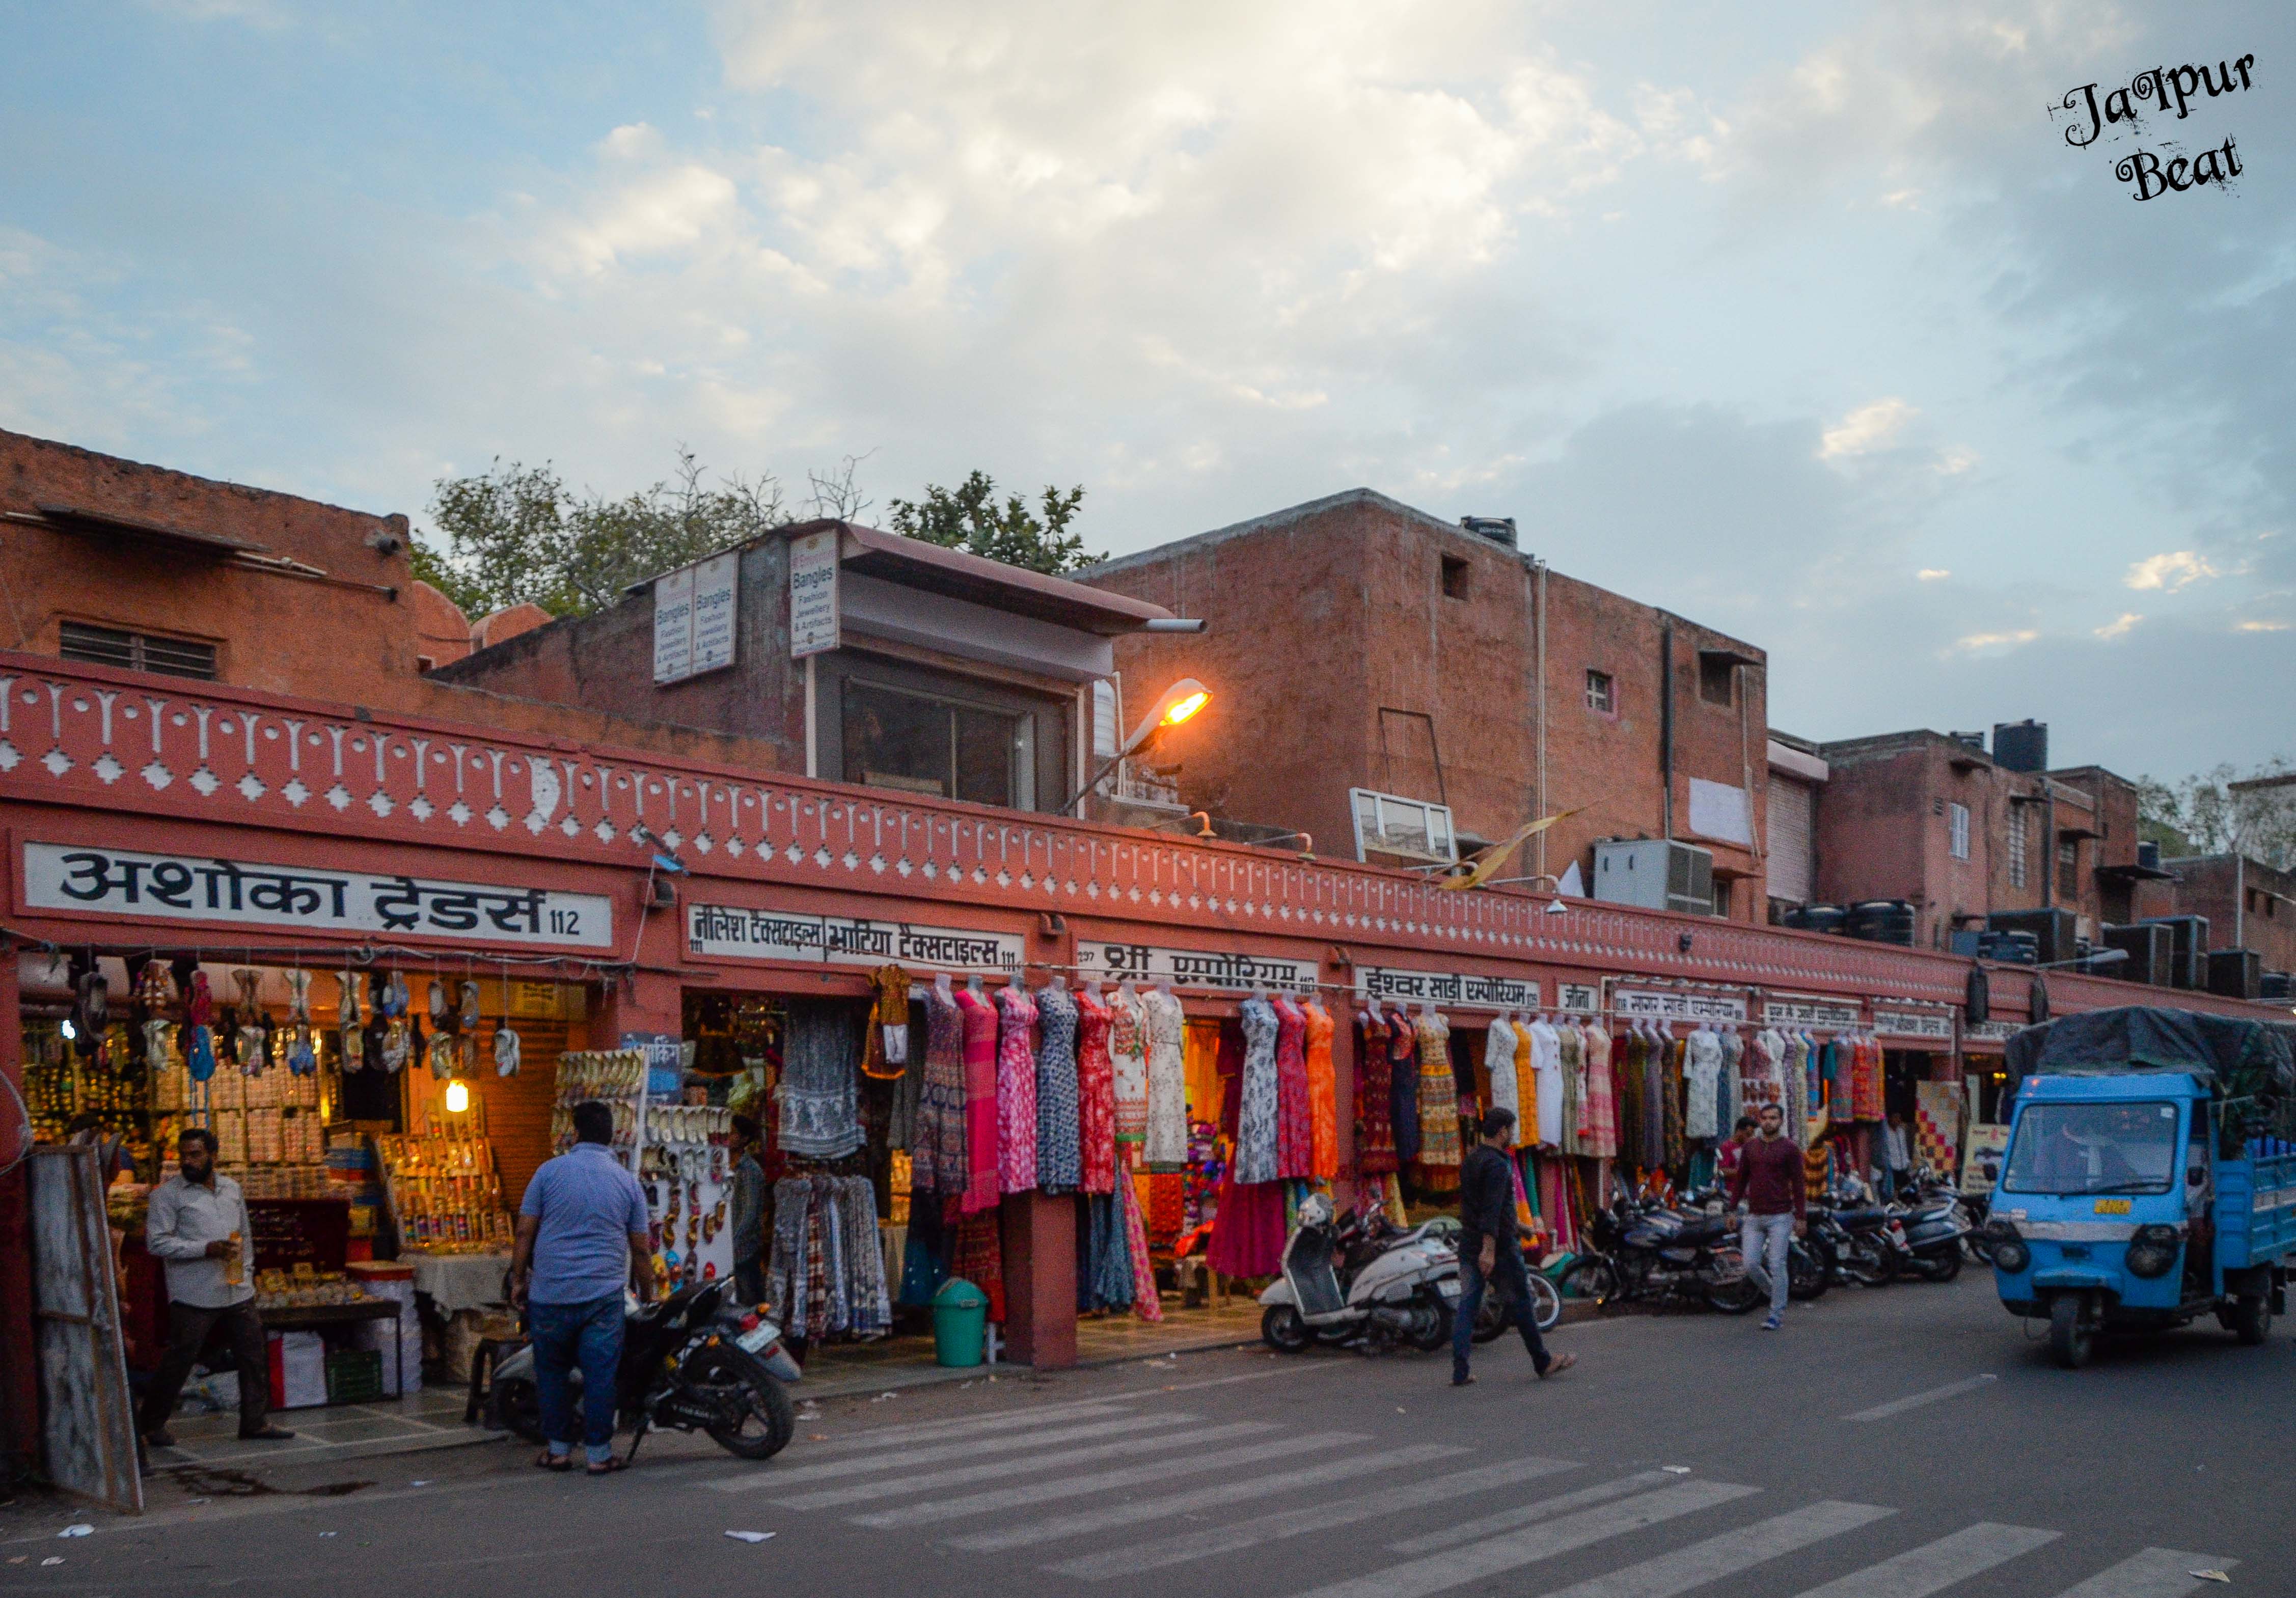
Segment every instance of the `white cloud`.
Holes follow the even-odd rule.
[[[1949,570],[1939,568],[1925,568],[1918,570],[1916,574],[1917,579],[1924,583],[1931,583],[1948,579],[1953,575]]]
[[[2035,641],[2040,635],[2037,628],[2022,628],[1967,635],[1956,639],[1952,646],[1954,651],[1969,654],[2005,652]]]
[[[1887,397],[1852,410],[1842,420],[1822,430],[1820,458],[1829,460],[1855,458],[1885,447],[1918,413],[1901,398]]]
[[[2284,620],[2270,619],[2251,619],[2237,623],[2236,630],[2245,633],[2274,633],[2289,630],[2292,624]]]
[[[2125,586],[2136,590],[2164,590],[2174,594],[2197,581],[2222,575],[2218,568],[2192,551],[2175,551],[2156,554],[2132,565],[2124,579]]]
[[[1955,447],[1940,452],[1934,468],[1940,476],[1957,476],[1966,472],[1978,463],[1980,458],[1975,452],[1964,447]]]
[[[2145,619],[2140,612],[2124,612],[2112,622],[2094,629],[2094,635],[2102,640],[2114,640],[2125,636]]]

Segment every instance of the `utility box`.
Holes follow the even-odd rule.
[[[1709,916],[1714,914],[1712,854],[1704,848],[1674,840],[1643,840],[1596,843],[1592,897],[1601,901]]]
[[[2189,914],[2148,919],[2143,923],[2168,928],[2172,935],[2170,986],[2179,988],[2199,990],[2207,987],[2210,923],[2208,917]]]
[[[2206,956],[2206,990],[2216,996],[2253,1000],[2261,997],[2261,955],[2246,947],[2210,951]]]
[[[2107,926],[2103,930],[2104,947],[2126,951],[2128,957],[2126,962],[2103,972],[2120,979],[2162,987],[2172,986],[2173,934],[2170,928],[2156,923]]]
[[[2076,959],[2076,917],[2070,909],[2054,907],[2039,909],[1995,912],[1988,915],[1988,930],[1997,932],[2023,931],[2032,933],[2037,939],[2036,955],[2038,964],[2047,965]]]

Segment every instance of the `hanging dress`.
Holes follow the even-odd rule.
[[[1278,1178],[1278,1096],[1276,1046],[1281,1023],[1275,1007],[1266,1000],[1254,996],[1241,1005],[1241,1020],[1245,1043],[1234,1180],[1241,1186],[1268,1182]]]
[[[1000,1014],[997,1070],[999,1186],[1004,1193],[1025,1192],[1037,1186],[1037,1065],[1033,1031],[1037,1006],[1017,979],[1000,989],[996,998]]]
[[[1088,987],[1076,993],[1078,1035],[1078,1135],[1083,1191],[1103,1195],[1113,1192],[1116,1165],[1112,1061],[1108,1045],[1112,1013],[1096,991]]]
[[[1317,1001],[1305,1006],[1305,1057],[1309,1094],[1310,1139],[1310,1176],[1328,1182],[1338,1176],[1338,1154],[1336,1131],[1336,1079],[1332,1045],[1335,1025],[1327,1010]]]
[[[1279,1022],[1276,1052],[1277,1103],[1277,1173],[1286,1179],[1307,1178],[1311,1173],[1312,1143],[1305,1051],[1306,1013],[1289,996],[1278,995],[1271,1001]]]
[[[1078,1013],[1078,1000],[1063,987],[1047,987],[1036,996],[1039,1036],[1036,1059],[1037,1175],[1038,1185],[1047,1192],[1073,1192],[1080,1186],[1078,1066],[1076,1049]]]
[[[1211,1270],[1230,1276],[1251,1277],[1273,1274],[1279,1270],[1286,1240],[1284,1189],[1273,1181],[1244,1184],[1234,1160],[1221,1174],[1207,1260]],[[1242,1090],[1251,1025],[1247,1019],[1233,1031],[1224,1028],[1216,1063],[1222,1086],[1219,1127],[1239,1153],[1242,1146]],[[1271,1058],[1274,1022],[1271,1012],[1267,1018]],[[1248,1016],[1255,1003],[1248,1000],[1242,1008]]]
[[[1177,1170],[1186,1160],[1187,1120],[1185,1052],[1186,1028],[1185,1013],[1178,998],[1158,988],[1140,995],[1145,1049],[1145,1123],[1144,1160],[1149,1167]]]
[[[1610,1035],[1595,1020],[1581,1028],[1587,1084],[1577,1152],[1600,1159],[1615,1159],[1618,1153],[1616,1095],[1612,1061],[1613,1045]]]
[[[1419,1045],[1419,1072],[1420,1165],[1429,1172],[1455,1172],[1462,1159],[1456,1085],[1448,1048],[1449,1027],[1439,1012],[1424,1012],[1414,1021]],[[1453,1175],[1447,1183],[1441,1176],[1436,1178],[1437,1186],[1456,1183]]]
[[[1559,1149],[1569,1151],[1578,1147],[1578,1130],[1585,1113],[1585,1067],[1582,1037],[1577,1028],[1565,1021],[1553,1025],[1561,1064],[1562,1098],[1562,1125],[1560,1135],[1552,1140]]]
[[[964,1052],[966,1093],[967,1176],[959,1213],[968,1217],[995,1208],[999,1201],[999,1127],[997,1096],[999,1013],[996,1004],[967,988],[958,990],[955,997],[963,1017]]]
[[[1490,1101],[1493,1108],[1505,1110],[1515,1116],[1517,1124],[1513,1141],[1519,1145],[1526,1142],[1522,1123],[1523,1118],[1514,1067],[1515,1031],[1504,1016],[1492,1020],[1485,1039],[1485,1068],[1489,1082]]]
[[[1862,1037],[1857,1040],[1853,1065],[1853,1102],[1856,1119],[1861,1121],[1881,1122],[1886,1119],[1885,1074],[1882,1047],[1876,1040]]]
[[[1107,999],[1111,1018],[1109,1046],[1113,1069],[1116,1139],[1120,1143],[1139,1143],[1144,1140],[1147,1115],[1146,1019],[1142,996],[1119,992]]]
[[[1561,1147],[1565,1131],[1560,1037],[1555,1027],[1543,1020],[1536,1020],[1529,1028],[1537,1087],[1538,1117],[1542,1143]]]
[[[1358,1173],[1365,1177],[1382,1177],[1395,1174],[1399,1167],[1391,1117],[1390,1074],[1387,1023],[1371,1012],[1357,1012],[1356,1061],[1356,1151]]]
[[[962,1194],[968,1186],[966,1096],[963,1014],[956,1004],[930,989],[926,999],[928,1028],[921,1091],[911,1143],[913,1191],[940,1194]]]
[[[1529,1149],[1554,1141],[1551,1129],[1542,1124],[1538,1108],[1538,1079],[1532,1024],[1527,1020],[1513,1027],[1513,1072],[1521,1123],[1519,1143]]]
[[[1387,1047],[1390,1069],[1390,1119],[1398,1160],[1406,1163],[1417,1160],[1423,1142],[1419,1114],[1419,1036],[1407,1012],[1398,1011],[1389,1018]]]
[[[1686,1163],[1685,1066],[1687,1046],[1686,1040],[1669,1040],[1662,1058],[1662,1109],[1661,1135],[1664,1163],[1670,1171],[1679,1169]]]
[[[1617,1091],[1616,1110],[1618,1123],[1619,1158],[1630,1169],[1640,1170],[1647,1165],[1644,1139],[1643,1103],[1644,1061],[1652,1045],[1647,1035],[1638,1028],[1628,1031],[1622,1053],[1614,1051],[1614,1078]]]

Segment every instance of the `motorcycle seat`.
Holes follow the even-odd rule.
[[[1722,1219],[1696,1219],[1685,1223],[1669,1241],[1674,1246],[1684,1247],[1712,1243],[1726,1237],[1732,1229]]]

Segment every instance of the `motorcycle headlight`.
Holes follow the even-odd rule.
[[[2177,1258],[2180,1242],[2176,1227],[2165,1225],[2154,1224],[2142,1226],[2135,1233],[2126,1256],[2125,1264],[2130,1274],[2151,1280],[2165,1274],[2173,1267]]]
[[[2030,1250],[2013,1225],[2005,1221],[1997,1221],[1988,1225],[1988,1232],[1993,1246],[1993,1262],[1997,1270],[2013,1274],[2024,1271],[2031,1263]]]

